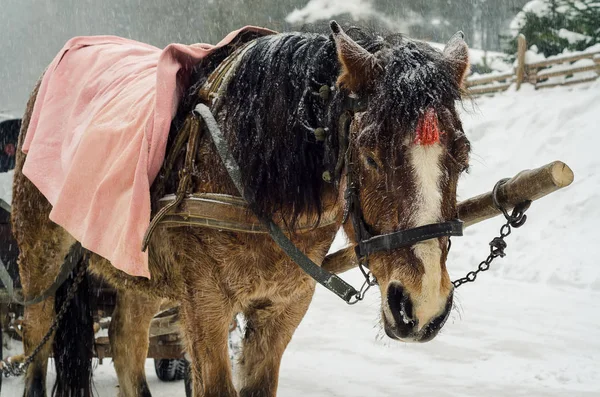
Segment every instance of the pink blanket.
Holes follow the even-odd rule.
[[[207,44],[182,45],[173,43],[162,50],[153,46],[114,36],[76,37],[67,42],[48,68],[41,83],[23,148],[27,156],[23,171],[53,206],[50,219],[65,229],[86,248],[111,261],[114,266],[131,275],[150,277],[147,252],[141,252],[141,243],[151,217],[150,187],[162,164],[171,121],[175,114],[182,94],[187,87],[189,75],[194,65],[216,48],[228,44],[240,33],[248,30],[264,34],[273,34],[270,30],[254,27],[246,27],[231,33],[215,46]]]

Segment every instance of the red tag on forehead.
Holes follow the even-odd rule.
[[[439,142],[441,133],[438,126],[438,122],[437,115],[433,108],[429,108],[424,114],[419,121],[417,127],[416,131],[416,135],[414,143],[421,145],[432,145]]]

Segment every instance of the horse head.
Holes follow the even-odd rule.
[[[463,80],[468,69],[468,49],[460,33],[452,38],[443,52],[421,42],[394,35],[384,38],[357,28],[344,32],[336,22],[331,22],[331,35],[304,33],[288,33],[259,38],[240,60],[235,72],[224,93],[223,107],[216,114],[227,134],[233,137],[233,152],[241,168],[244,191],[257,214],[271,216],[279,212],[291,234],[300,215],[319,220],[326,207],[346,208],[345,230],[358,245],[372,237],[393,235],[431,224],[440,225],[457,218],[456,187],[459,175],[468,165],[469,143],[463,132],[455,105],[460,100]],[[361,260],[369,265],[381,288],[383,321],[387,334],[394,339],[425,341],[434,337],[445,321],[452,306],[452,286],[446,268],[450,234],[428,236],[427,229],[408,244],[362,254]]]
[[[331,27],[341,68],[337,83],[341,93],[357,99],[363,105],[354,112],[349,131],[346,181],[355,195],[354,222],[345,222],[346,232],[351,239],[357,240],[457,219],[456,192],[459,175],[468,167],[469,143],[463,132],[455,106],[461,95],[461,87],[468,68],[468,50],[460,32],[453,37],[442,53],[425,43],[400,37],[378,38],[362,42],[354,40],[333,21]],[[382,250],[368,254],[368,264],[381,289],[383,326],[388,336],[399,340],[424,342],[433,338],[445,322],[452,307],[453,289],[446,267],[449,245],[449,236],[423,240],[394,249]]]

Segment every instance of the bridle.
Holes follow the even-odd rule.
[[[365,110],[365,102],[351,95],[345,95],[342,112],[338,120],[339,153],[333,176],[327,171],[323,173],[323,179],[328,182],[339,182],[345,173],[346,180],[343,224],[350,218],[354,229],[356,245],[355,250],[360,268],[365,278],[365,282],[359,291],[336,275],[325,270],[311,260],[291,242],[287,236],[270,217],[259,216],[255,203],[245,195],[240,168],[230,150],[226,139],[213,115],[218,113],[222,106],[226,87],[234,73],[241,57],[255,42],[251,41],[228,57],[209,77],[206,83],[200,90],[200,101],[188,117],[202,120],[233,183],[242,197],[280,248],[310,276],[317,282],[337,295],[350,305],[363,299],[365,291],[377,282],[368,269],[369,255],[378,252],[387,252],[410,246],[426,240],[447,236],[462,236],[463,223],[457,219],[384,234],[375,234],[364,219],[359,197],[358,184],[352,164],[350,143],[351,123],[357,113]],[[178,195],[177,199],[157,215],[151,224],[145,240],[147,242],[151,232],[164,214],[181,203],[183,195]],[[319,93],[329,97],[328,86],[323,86]],[[187,188],[181,189],[181,181],[178,193],[185,192]],[[187,158],[193,157],[188,154]]]
[[[356,296],[356,301],[347,303],[354,303],[363,299],[366,292],[370,287],[376,285],[377,281],[369,269],[369,255],[380,252],[387,252],[402,248],[409,247],[419,242],[441,237],[462,236],[463,228],[463,222],[458,219],[454,219],[449,221],[431,224],[384,234],[377,234],[373,232],[373,228],[365,221],[360,203],[358,185],[353,176],[353,171],[347,165],[347,184],[345,196],[347,210],[345,214],[351,219],[356,241],[355,252],[360,270],[365,278],[361,291]]]
[[[351,96],[345,99],[345,110],[338,122],[341,133],[339,139],[345,152],[340,151],[340,156],[344,157],[346,183],[344,196],[345,200],[345,206],[342,224],[351,219],[356,244],[355,252],[360,270],[365,278],[365,282],[361,290],[356,296],[356,301],[347,303],[355,303],[363,298],[366,291],[378,282],[369,270],[369,256],[374,253],[391,251],[401,248],[405,248],[426,240],[442,237],[463,236],[463,222],[458,219],[454,219],[444,222],[435,223],[383,234],[375,233],[373,227],[366,222],[363,215],[359,193],[359,184],[353,164],[353,151],[349,147],[351,123],[356,113],[366,110],[365,102]]]

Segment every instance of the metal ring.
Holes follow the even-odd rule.
[[[358,260],[358,266],[364,277],[368,280],[369,278],[370,271],[368,267],[368,256],[367,258],[366,256]]]
[[[499,203],[498,196],[499,188],[503,185],[509,180],[511,179],[508,178],[504,178],[500,180],[499,180],[495,185],[492,192],[492,197],[493,205],[500,211],[501,211],[505,218],[509,221],[513,220],[512,219],[505,208]]]
[[[357,292],[354,296],[354,300],[351,300],[347,301],[348,306],[349,305],[353,305],[361,301],[362,299],[359,292]]]

